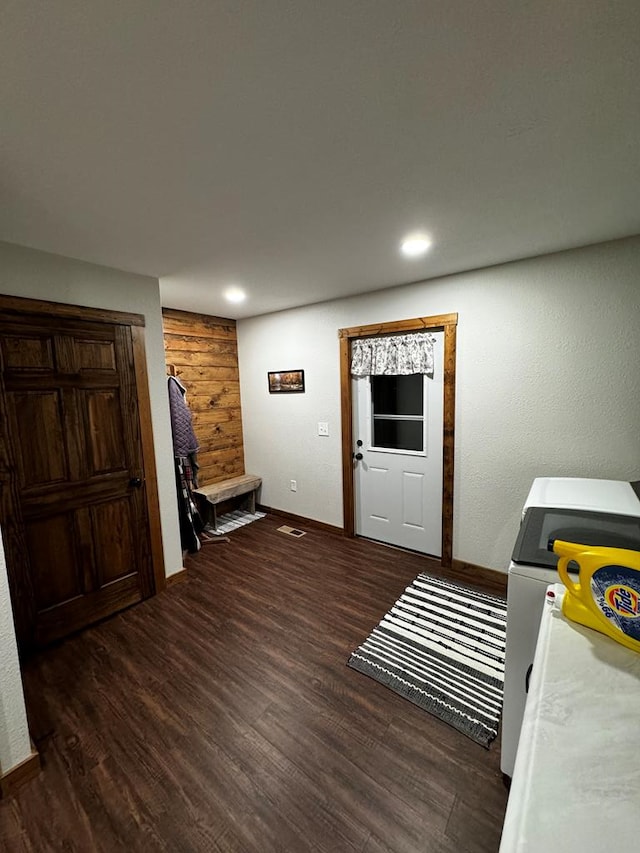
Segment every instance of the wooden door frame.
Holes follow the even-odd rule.
[[[166,582],[154,443],[151,418],[151,407],[144,336],[145,316],[141,314],[80,306],[12,296],[0,295],[0,314],[10,320],[12,316],[28,314],[36,318],[56,318],[115,324],[130,327],[140,424],[140,434],[144,472],[146,503],[148,518],[153,580],[156,593],[166,588]]]
[[[423,331],[444,331],[443,457],[442,522],[442,545],[441,566],[451,568],[453,547],[453,499],[455,408],[457,313],[452,313],[391,322],[339,329],[341,403],[344,532],[347,537],[355,537],[355,505],[353,463],[353,410],[352,379],[350,371],[351,343],[353,339]]]

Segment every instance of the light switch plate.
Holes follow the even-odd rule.
[[[329,436],[329,424],[326,422],[318,422],[318,436]]]

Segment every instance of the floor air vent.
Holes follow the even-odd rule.
[[[286,525],[284,525],[280,527],[279,526],[278,531],[294,537],[299,538],[307,534],[303,531]]]

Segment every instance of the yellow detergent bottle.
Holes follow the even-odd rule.
[[[552,550],[559,555],[558,572],[567,590],[564,596],[562,610],[567,618],[603,633],[631,649],[640,653],[640,552],[625,549],[588,546],[555,539]],[[567,570],[570,561],[575,561],[579,566],[579,583],[574,582]]]

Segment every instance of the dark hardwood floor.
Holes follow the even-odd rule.
[[[32,733],[43,758],[43,773],[0,805],[0,850],[13,851],[292,851],[496,853],[507,797],[500,772],[498,740],[488,751],[384,687],[345,666],[347,658],[416,575],[436,565],[419,556],[313,529],[299,540],[275,531],[283,519],[268,517],[233,533],[229,543],[208,545],[188,562],[187,581],[45,651],[25,666],[24,679]]]

